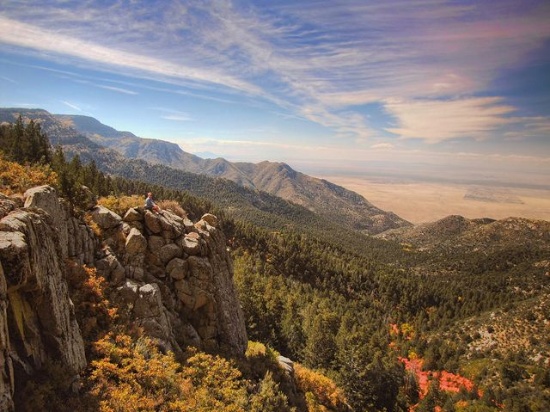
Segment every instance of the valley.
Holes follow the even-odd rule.
[[[152,190],[164,211],[181,210],[190,228],[208,213],[217,216],[226,241],[219,239],[230,265],[248,341],[247,359],[237,372],[254,382],[250,397],[239,400],[252,404],[273,378],[279,386],[269,391],[268,399],[280,398],[285,407],[268,410],[391,411],[433,411],[436,405],[446,411],[546,411],[550,402],[548,319],[550,251],[550,221],[521,218],[473,219],[482,216],[496,217],[494,207],[501,207],[505,217],[516,215],[515,210],[536,204],[545,211],[547,196],[542,182],[534,189],[476,185],[432,183],[392,178],[363,180],[330,176],[325,180],[303,174],[282,163],[253,164],[218,162],[215,175],[201,174],[125,156],[99,145],[44,111],[27,112],[28,124],[19,119],[0,128],[0,145],[6,157],[2,162],[2,193],[13,195],[4,201],[6,214],[22,202],[16,198],[33,186],[51,183],[84,219],[102,210],[119,223],[138,210],[144,193]],[[169,258],[152,252],[154,245],[169,253],[172,234],[152,235],[163,228],[150,228],[146,234],[160,244],[141,243],[141,254],[134,267],[105,277],[108,289],[118,288],[123,276],[146,290],[171,282],[165,271],[152,266]],[[280,374],[277,362],[258,364],[256,356],[273,351],[311,370],[305,386],[285,387],[285,377],[266,374],[266,367]],[[127,262],[134,237],[128,223],[114,227],[117,240],[102,239],[101,247],[113,244]],[[250,177],[251,186],[223,177],[228,169]],[[174,319],[189,315],[198,302],[184,296],[184,305]],[[209,338],[211,329],[201,329],[210,315],[202,312],[191,320]],[[15,403],[23,402],[25,382],[18,379]],[[415,225],[379,208],[375,204],[411,217]],[[99,206],[89,206],[87,191],[98,196]],[[329,402],[326,394],[337,387],[342,395]],[[2,264],[6,268],[18,267],[7,254]],[[450,388],[448,376],[467,378]],[[183,343],[196,335],[191,330],[189,335],[177,333]],[[63,147],[48,151],[48,139]],[[154,155],[164,152],[162,143],[154,145]],[[97,236],[113,234],[108,224]],[[86,405],[86,397],[73,397],[72,401]],[[62,400],[53,397],[48,404],[58,406]],[[156,391],[147,381],[139,388]],[[107,263],[97,261],[94,267],[99,271]],[[195,165],[202,165],[200,158],[190,158]],[[80,318],[79,325],[87,325],[88,318]],[[209,246],[199,253],[209,256]],[[309,394],[311,385],[321,389]],[[14,112],[5,110],[8,121]],[[188,282],[178,284],[187,290]],[[30,384],[38,378],[29,375]],[[44,402],[31,396],[30,401]],[[172,298],[165,303],[172,308]]]
[[[550,189],[542,189],[513,187],[512,188],[461,184],[398,180],[394,178],[386,178],[366,176],[362,177],[337,175],[329,175],[325,176],[317,175],[317,177],[322,178],[353,191],[363,196],[380,209],[392,212],[414,224],[432,222],[449,215],[459,215],[469,218],[489,217],[495,219],[502,219],[510,216],[544,220],[550,220]]]

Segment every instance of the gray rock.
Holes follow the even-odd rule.
[[[184,236],[180,240],[180,244],[184,252],[190,255],[201,255],[201,238],[199,234],[194,232]]]
[[[17,359],[21,370],[33,371],[39,369],[49,360],[54,360],[64,366],[75,378],[86,366],[84,343],[74,313],[74,308],[69,296],[67,283],[65,277],[65,262],[59,246],[59,237],[50,218],[42,212],[20,209],[11,213],[0,221],[0,263],[3,269],[2,278],[6,281],[9,304],[5,313],[9,322],[5,317],[0,321],[0,325],[23,325],[26,333],[22,334],[14,330],[9,332],[9,343],[12,359]],[[0,317],[5,315],[0,311]]]
[[[168,211],[162,211],[160,215],[160,222],[162,230],[163,237],[170,239],[175,239],[185,233],[185,228],[184,224],[183,219],[176,215]]]
[[[7,293],[7,286],[3,269],[0,263],[0,365],[2,365],[3,373],[0,374],[0,410],[5,411],[14,411],[14,405],[12,396],[15,385],[15,380],[12,360],[9,353],[12,351],[10,340],[7,309],[9,303]]]
[[[181,248],[177,245],[173,243],[171,243],[164,246],[159,250],[158,255],[161,261],[165,264],[169,262],[174,258],[183,256],[183,252]]]
[[[103,206],[99,206],[95,207],[92,211],[91,215],[94,222],[101,228],[105,230],[111,229],[116,227],[120,225],[122,221],[121,217]]]
[[[286,357],[279,355],[276,359],[283,370],[290,376],[294,376],[294,364],[292,360]]]
[[[160,220],[160,215],[154,212],[147,210],[146,210],[144,214],[145,227],[152,233],[155,234],[159,234],[162,232],[162,228]]]
[[[143,216],[142,215],[138,210],[138,208],[130,208],[125,214],[123,218],[123,221],[128,222],[134,222],[143,220]]]
[[[68,256],[68,237],[67,214],[59,200],[56,190],[52,187],[47,185],[33,188],[27,190],[24,195],[25,199],[24,208],[40,208],[49,214],[58,233],[59,243],[64,258]]]
[[[124,282],[124,284],[116,289],[118,295],[125,303],[133,306],[138,298],[139,296],[139,287],[140,287],[138,283],[129,279]]]
[[[132,228],[127,238],[125,243],[126,251],[129,255],[135,255],[140,254],[145,252],[147,248],[147,242],[146,238],[142,235],[140,231],[135,228]]]

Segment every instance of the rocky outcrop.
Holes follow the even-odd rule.
[[[16,208],[0,220],[0,297],[0,346],[3,371],[0,377],[0,403],[6,411],[13,407],[12,396],[17,383],[23,384],[36,370],[40,370],[48,361],[55,360],[68,370],[67,385],[78,381],[78,375],[86,366],[84,344],[69,295],[65,274],[65,258],[72,257],[85,263],[93,263],[93,238],[90,230],[71,215],[66,207],[59,201],[53,188],[46,186],[29,191],[25,195],[25,208]]]
[[[88,216],[102,233],[99,239],[82,218],[73,217],[70,206],[60,199],[53,187],[43,186],[25,192],[24,201],[0,195],[0,410],[14,411],[14,391],[49,361],[54,360],[67,370],[67,386],[77,386],[79,374],[86,366],[84,343],[69,294],[66,276],[66,259],[96,268],[97,272],[110,282],[111,304],[118,307],[128,323],[140,328],[157,341],[160,347],[181,355],[186,346],[191,345],[209,351],[220,351],[236,356],[244,355],[247,343],[243,314],[238,303],[232,279],[233,274],[232,263],[226,251],[225,238],[214,215],[206,215],[196,224],[166,211],[159,214],[133,207],[122,217],[90,201]]]
[[[103,256],[97,263],[98,272],[116,286],[111,300],[128,309],[130,320],[168,349],[180,354],[185,346],[192,345],[208,351],[221,351],[242,356],[246,349],[247,339],[242,312],[238,303],[232,279],[233,273],[232,265],[226,250],[225,237],[217,227],[217,218],[207,213],[197,224],[164,210],[159,214],[138,208],[128,210],[117,226],[117,218],[107,218],[104,210],[92,210],[92,217],[105,233]]]

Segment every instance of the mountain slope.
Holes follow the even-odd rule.
[[[145,160],[154,164],[161,164],[190,172],[225,178],[233,181],[242,186],[260,190],[293,202],[328,218],[338,215],[353,229],[367,233],[379,233],[386,230],[411,225],[407,221],[394,214],[377,208],[360,195],[324,180],[315,178],[293,170],[289,165],[283,163],[263,162],[256,164],[240,162],[232,163],[222,158],[212,159],[203,159],[185,152],[175,144],[160,140],[142,139],[128,132],[120,132],[90,117],[67,115],[54,115],[57,119],[74,128],[96,143],[116,150],[125,157]]]
[[[216,178],[201,174],[191,173],[157,164],[152,164],[138,159],[127,159],[119,153],[95,143],[43,110],[15,109],[0,109],[0,122],[8,121],[12,122],[21,114],[25,120],[33,119],[42,125],[42,129],[49,137],[54,146],[62,146],[65,154],[69,159],[77,154],[85,161],[94,160],[98,169],[111,175],[185,191],[208,200],[227,215],[240,219],[244,219],[269,230],[293,230],[299,227],[304,228],[312,237],[336,240],[349,249],[364,249],[364,237],[358,237],[356,231],[350,232],[353,227],[352,223],[346,215],[336,214],[327,218],[304,207],[265,192],[252,189],[226,179]]]

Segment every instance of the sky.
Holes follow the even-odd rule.
[[[543,0],[456,1],[434,0],[303,0],[110,1],[0,0],[0,107],[42,108],[52,113],[93,116],[104,124],[147,138],[161,139],[179,144],[183,150],[207,157],[223,157],[232,161],[279,161],[305,172],[355,174],[390,173],[522,183],[550,183],[550,2]]]

